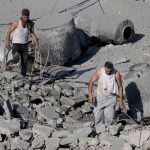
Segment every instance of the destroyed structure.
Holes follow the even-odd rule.
[[[131,20],[120,15],[106,15],[101,5],[100,1],[88,0],[63,0],[59,1],[47,0],[43,0],[42,5],[40,0],[28,0],[24,1],[8,0],[1,0],[0,4],[2,13],[0,19],[1,34],[0,57],[1,64],[0,83],[0,149],[5,150],[31,150],[35,149],[48,150],[119,150],[148,150],[150,147],[150,132],[149,119],[150,115],[149,104],[149,79],[150,69],[149,64],[145,63],[132,64],[123,77],[123,82],[126,104],[129,110],[129,113],[117,112],[114,121],[113,125],[108,128],[101,126],[95,126],[93,120],[93,106],[88,102],[85,90],[75,86],[76,84],[83,85],[87,88],[87,82],[77,81],[71,77],[79,71],[74,67],[63,67],[64,64],[76,62],[81,56],[82,50],[87,49],[95,44],[100,45],[104,42],[116,45],[122,45],[118,48],[122,48],[124,43],[132,42],[132,39],[135,34],[135,28]],[[35,30],[39,39],[40,47],[37,51],[31,43],[29,50],[28,78],[19,78],[18,73],[19,65],[12,65],[4,71],[3,63],[12,58],[11,52],[5,48],[5,36],[6,28],[19,14],[20,10],[25,7],[31,9],[32,18],[35,22]],[[116,65],[126,63],[130,63],[130,59],[123,57],[116,62]],[[109,53],[109,49],[112,45],[106,45],[106,51],[104,48],[104,54]],[[14,12],[7,17],[3,14],[8,14],[7,11]],[[149,59],[149,55],[145,55],[146,59]]]

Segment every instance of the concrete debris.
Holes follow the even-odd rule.
[[[23,86],[24,83],[22,79],[14,81],[13,80],[12,85],[13,87],[18,88],[22,86]]]
[[[62,96],[60,100],[62,106],[63,105],[67,105],[71,106],[75,105],[75,101],[69,98]]]
[[[33,139],[35,140],[32,141],[32,148],[35,149],[42,149],[44,146],[45,142],[43,138],[41,137],[37,137]]]
[[[54,130],[50,127],[42,125],[36,123],[36,124],[33,125],[32,132],[35,133],[40,136],[45,137],[50,137],[53,131]]]
[[[129,134],[129,136],[126,136],[125,139],[126,140],[132,145],[136,146],[137,147],[142,146],[144,141],[148,140],[150,137],[150,131],[146,130],[140,130],[142,131],[137,131],[133,133]]]
[[[19,133],[20,137],[23,139],[21,140],[28,141],[32,138],[33,135],[31,130],[29,129],[23,129],[25,130],[20,130]]]
[[[68,149],[81,150],[85,149],[90,150],[96,150],[100,149],[105,150],[111,149],[116,149],[116,145],[122,150],[131,149],[131,147],[138,147],[138,138],[140,126],[134,123],[135,124],[130,123],[130,125],[123,125],[122,123],[114,124],[108,128],[101,124],[95,125],[93,118],[93,108],[87,101],[87,97],[84,91],[70,84],[63,82],[60,80],[52,84],[48,84],[38,85],[33,83],[31,84],[28,78],[26,84],[23,79],[12,80],[14,81],[9,80],[9,84],[6,78],[4,84],[5,85],[1,84],[0,93],[0,135],[0,149],[5,150],[5,146],[7,150],[20,149],[25,149],[30,150],[35,149],[50,150],[66,150]],[[141,133],[140,148],[149,148],[149,144],[148,144],[150,136],[149,131],[149,126],[144,127]],[[136,70],[135,66],[133,69]]]
[[[19,139],[20,138],[14,138],[13,140],[12,138],[11,144],[11,148],[14,149],[19,149],[28,150],[30,145],[31,144],[27,142]]]
[[[21,125],[19,120],[17,119],[13,119],[9,120],[11,119],[7,120],[3,118],[0,118],[0,133],[5,135],[10,136],[11,134],[15,134],[15,133],[19,132],[20,128]]]
[[[38,112],[40,116],[41,116],[47,120],[48,121],[52,119],[56,119],[60,116],[59,115],[55,110],[53,107],[43,107],[41,108],[40,108]]]
[[[65,138],[72,132],[66,131],[55,131],[52,133],[52,137],[55,138]]]
[[[48,138],[45,140],[46,150],[51,150],[49,149],[53,150],[57,150],[59,147],[60,143],[60,139],[58,138]]]
[[[112,146],[111,150],[117,150],[115,149],[122,150],[132,150],[132,148],[130,144],[125,142],[123,139],[119,139],[115,141]]]

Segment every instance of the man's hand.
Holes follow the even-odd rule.
[[[11,49],[10,42],[8,41],[6,41],[6,47],[8,50]]]
[[[121,100],[123,99],[119,100],[119,106],[121,110],[126,110],[123,100]]]
[[[39,44],[38,42],[35,46],[35,49],[38,49],[39,48]]]
[[[88,99],[89,103],[93,103],[93,95],[91,93],[89,96],[88,94]]]

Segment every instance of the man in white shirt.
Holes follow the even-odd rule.
[[[31,36],[31,37],[37,48],[39,46],[37,38],[34,32],[34,24],[29,18],[30,13],[28,9],[23,9],[22,11],[22,15],[20,19],[18,20],[16,20],[12,23],[7,32],[6,39],[6,48],[8,49],[12,48],[10,46],[10,36],[13,30],[14,32],[12,42],[12,47],[13,61],[12,59],[11,63],[18,63],[19,61],[19,55],[21,58],[21,75],[26,76],[27,66],[27,62],[28,44],[29,40],[28,39],[30,34]],[[8,65],[10,62],[7,63],[7,64]]]
[[[103,124],[107,127],[111,125],[113,120],[116,102],[116,94],[119,93],[119,99],[120,97],[119,104],[121,109],[124,109],[123,96],[123,89],[121,80],[121,76],[119,72],[118,71],[114,69],[112,62],[106,62],[104,66],[100,69],[96,71],[89,82],[88,91],[88,98],[90,103],[93,103],[93,98],[94,99],[92,91],[93,89],[93,84],[97,81],[98,81],[97,94],[96,100],[94,103],[95,103],[94,108],[95,124]]]

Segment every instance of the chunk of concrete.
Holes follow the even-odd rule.
[[[21,85],[22,87],[24,83],[22,79],[18,80],[16,80],[12,82],[12,86],[16,87],[17,88],[21,87]]]
[[[93,109],[92,108],[90,103],[86,102],[82,107],[82,111],[84,114],[92,112]]]
[[[97,146],[100,142],[100,140],[96,138],[87,138],[88,142],[88,145],[91,146]]]
[[[57,100],[60,100],[61,95],[61,91],[57,90],[52,90],[54,91],[51,91],[52,96]]]
[[[125,142],[123,139],[120,139],[116,140],[113,144],[111,148],[111,150],[132,150],[132,148],[130,144]]]
[[[59,114],[57,113],[53,107],[43,107],[38,110],[38,114],[44,118],[48,121],[48,120],[55,119],[59,118]]]
[[[10,150],[11,148],[10,147],[10,143],[9,143],[6,141],[2,142],[0,142],[0,150]]]
[[[0,118],[0,133],[3,134],[9,135],[13,134],[17,132],[19,132],[20,128],[20,120],[16,119],[11,119],[13,120],[8,119],[10,120],[5,120],[4,118]]]
[[[71,135],[73,134],[69,135],[69,136],[65,138],[60,141],[60,145],[66,146],[67,145],[71,145],[73,143],[78,143],[78,139],[74,136],[76,135]]]
[[[36,134],[41,136],[44,137],[50,137],[53,131],[54,130],[50,127],[42,125],[36,123],[34,124],[32,129],[33,133],[37,133]]]
[[[120,123],[116,125],[109,126],[109,131],[112,136],[114,136],[120,133],[121,130],[122,132],[122,124]]]
[[[44,139],[41,137],[37,137],[33,139],[35,140],[32,141],[32,148],[35,149],[39,149],[43,148],[43,147],[45,143]]]
[[[46,150],[57,150],[59,147],[60,143],[60,139],[58,138],[49,138],[45,139]]]
[[[62,96],[60,100],[61,104],[62,105],[66,105],[73,106],[75,103],[75,101],[67,97]]]
[[[126,140],[132,145],[135,145],[137,147],[142,146],[143,142],[147,140],[150,136],[150,131],[146,130],[140,130],[142,131],[137,131],[129,134],[129,136],[126,136],[125,139]],[[139,142],[140,140],[140,144]]]
[[[18,73],[10,71],[5,71],[1,73],[2,78],[4,78],[4,77],[8,80],[10,80],[14,78],[16,76],[17,76]]]
[[[96,132],[97,134],[101,134],[105,132],[106,132],[106,130],[105,125],[98,124],[96,125],[95,126]]]
[[[64,138],[68,136],[71,132],[67,131],[55,131],[52,133],[52,137],[55,138]]]
[[[74,89],[70,84],[66,83],[62,83],[60,84],[62,89],[65,89],[69,91],[69,90],[73,90]]]
[[[28,141],[32,138],[33,134],[31,130],[29,129],[23,129],[25,130],[20,130],[19,133],[20,137],[23,139],[21,140]]]
[[[29,149],[30,143],[27,142],[19,139],[18,138],[14,138],[11,142],[11,149],[19,149],[28,150]]]

